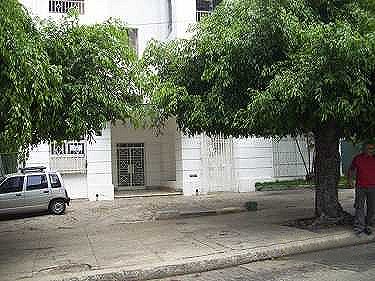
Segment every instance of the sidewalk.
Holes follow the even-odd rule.
[[[48,215],[5,219],[0,221],[0,281],[17,280],[35,281],[52,280],[143,280],[196,272],[236,265],[296,253],[370,242],[374,240],[374,236],[358,238],[353,235],[350,228],[338,227],[320,230],[316,232],[285,226],[288,221],[300,218],[307,218],[313,215],[313,191],[307,189],[301,191],[261,192],[253,194],[223,194],[195,197],[187,197],[119,199],[113,202],[97,202],[73,201],[73,205],[64,216],[54,216]],[[258,211],[212,216],[179,219],[157,220],[159,214],[165,212],[183,213],[198,209],[205,211],[240,207],[249,200],[258,202]],[[340,191],[340,199],[346,211],[351,211],[353,202],[353,190]]]

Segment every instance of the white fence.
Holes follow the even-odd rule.
[[[86,159],[85,155],[67,154],[63,155],[50,155],[50,168],[54,170],[58,171],[62,173],[86,173],[87,168],[86,165]]]

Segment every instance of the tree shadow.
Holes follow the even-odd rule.
[[[4,221],[19,220],[28,218],[39,217],[47,215],[49,215],[49,212],[47,211],[37,211],[33,212],[9,214],[1,215],[0,217],[0,221]]]

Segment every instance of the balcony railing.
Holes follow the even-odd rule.
[[[61,173],[86,173],[87,168],[86,165],[86,159],[85,155],[70,154],[67,154],[63,155],[50,155],[50,168]]]
[[[83,0],[49,0],[49,12],[52,13],[66,13],[72,8],[76,8],[80,14],[84,14],[85,12],[85,1]]]
[[[201,21],[201,19],[211,14],[213,12],[211,11],[196,11],[196,20],[197,22]]]

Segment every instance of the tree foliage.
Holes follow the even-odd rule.
[[[101,24],[80,25],[74,11],[58,22],[51,21],[37,22],[30,17],[25,9],[15,0],[2,0],[0,5],[0,153],[16,152],[42,142],[89,137],[102,128],[106,122],[118,119],[125,120],[130,117],[131,107],[143,101],[137,90],[141,76],[135,51],[130,45],[127,27],[120,22],[112,20]]]
[[[316,144],[315,180],[316,184],[316,215],[320,218],[337,218],[342,221],[347,217],[338,200],[337,187],[339,176],[339,139],[344,138],[364,139],[375,136],[375,87],[375,2],[371,0],[236,0],[222,1],[211,17],[204,18],[192,31],[192,39],[163,43],[153,42],[145,54],[145,63],[152,66],[162,81],[153,92],[152,101],[161,106],[160,119],[176,116],[178,125],[185,133],[192,134],[205,132],[209,134],[223,134],[229,136],[292,136],[313,133]],[[174,86],[168,90],[169,84]]]
[[[124,120],[130,117],[132,106],[143,101],[137,91],[138,83],[137,79],[139,71],[136,52],[130,44],[128,36],[128,28],[119,21],[111,20],[100,24],[88,25],[79,24],[78,18],[71,14],[59,22],[49,21],[42,23],[42,35],[44,47],[50,58],[52,64],[57,65],[61,68],[62,82],[61,90],[62,102],[51,110],[54,118],[49,120],[52,124],[47,133],[51,139],[78,139],[85,136],[90,136],[102,128],[105,121]]]
[[[60,103],[62,99],[58,89],[61,82],[59,68],[50,64],[48,55],[44,49],[39,33],[32,20],[22,6],[15,0],[5,0],[0,2],[0,123],[0,152],[13,152],[32,143],[36,134],[36,128],[44,128],[49,125],[47,116],[48,108]]]
[[[372,1],[325,1],[321,0],[275,1],[226,1],[216,9],[212,16],[205,18],[193,31],[193,39],[167,43],[153,43],[146,54],[145,59],[147,63],[154,66],[162,79],[172,82],[180,87],[178,96],[174,90],[163,95],[155,94],[154,101],[162,104],[173,103],[177,105],[170,114],[176,116],[181,128],[187,132],[196,133],[204,132],[219,133],[235,136],[279,136],[313,132],[320,129],[322,123],[333,121],[341,137],[361,136],[375,133],[373,113],[375,100],[372,88],[372,81],[374,77],[374,6]]]

